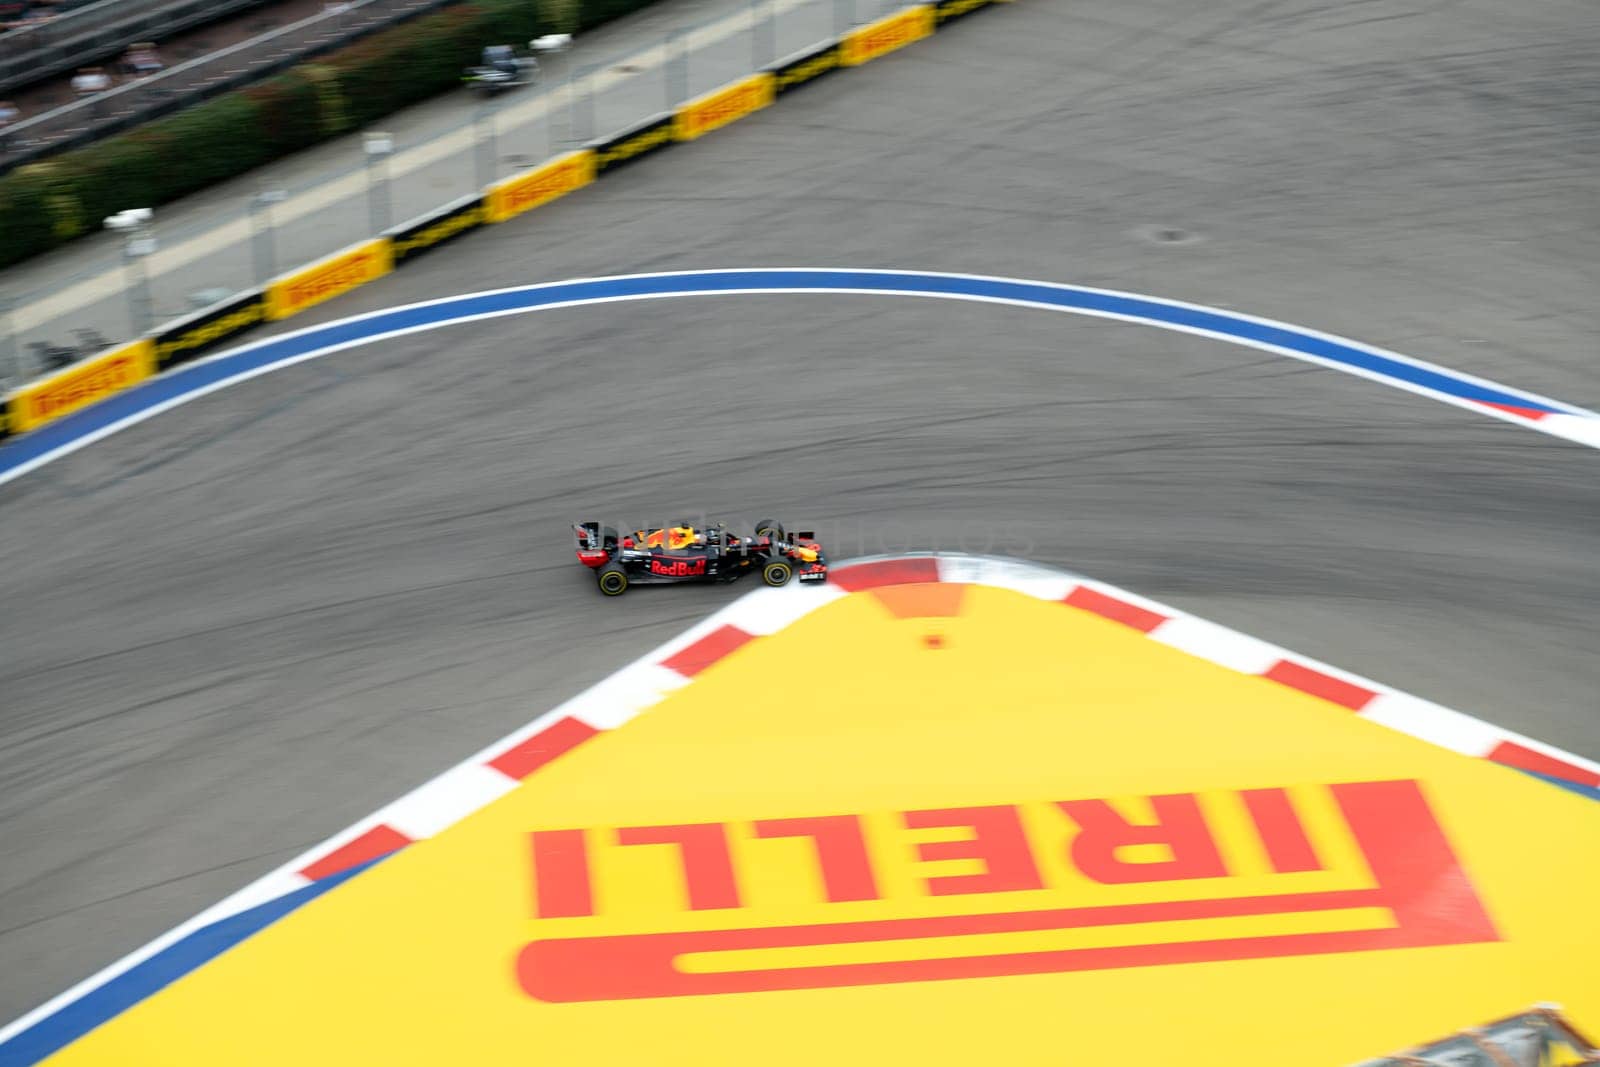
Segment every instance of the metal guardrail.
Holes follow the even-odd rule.
[[[158,40],[247,8],[264,4],[269,0],[101,0],[35,25],[17,28],[0,36],[0,93],[114,56],[134,42]]]
[[[268,74],[364,35],[450,3],[457,0],[353,0],[347,3],[140,79],[51,110],[9,126],[0,142],[0,174],[43,156],[82,144],[161,116]]]

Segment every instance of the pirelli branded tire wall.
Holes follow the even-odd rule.
[[[375,280],[480,227],[507,221],[577,190],[647,156],[698,139],[778,102],[784,95],[832,73],[888,55],[981,8],[1011,0],[942,0],[910,6],[808,49],[573,152],[563,154],[322,259],[287,272],[258,289],[247,290],[192,315],[164,324],[153,334],[113,348],[8,394],[0,406],[0,439],[25,432],[78,411],[178,365],[203,356],[239,339],[260,323],[285,319]]]

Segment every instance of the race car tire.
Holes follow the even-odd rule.
[[[770,559],[763,564],[762,573],[763,581],[769,586],[777,587],[786,584],[789,580],[793,573],[793,566],[785,559]]]
[[[598,586],[602,594],[609,596],[617,596],[627,591],[629,582],[625,568],[621,564],[614,562],[609,562],[597,569],[596,577]]]
[[[763,519],[756,522],[755,533],[757,537],[769,536],[775,540],[783,540],[785,536],[784,528],[774,519]]]

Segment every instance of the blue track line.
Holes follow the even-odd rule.
[[[772,292],[821,292],[911,296],[1007,303],[1135,321],[1275,351],[1456,404],[1478,405],[1488,414],[1529,413],[1515,420],[1537,427],[1536,418],[1551,414],[1600,419],[1595,413],[1368,346],[1301,328],[1220,310],[1124,293],[1033,281],[888,270],[756,269],[684,272],[568,281],[453,297],[347,319],[246,346],[177,369],[29,433],[0,448],[0,484],[169,406],[235,380],[331,349],[368,342],[379,337],[542,308],[660,297]]]
[[[380,857],[313,883],[278,898],[203,927],[78,998],[0,1045],[0,1067],[31,1067],[282,918],[386,858]]]

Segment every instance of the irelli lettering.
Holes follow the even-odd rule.
[[[26,402],[35,420],[42,421],[54,418],[135,383],[140,379],[138,364],[132,353],[113,355],[100,362],[77,371],[57,381],[48,383],[28,396]]]
[[[1416,781],[1396,780],[1149,796],[1136,803],[1101,798],[736,821],[532,831],[532,916],[561,925],[521,949],[516,972],[525,994],[548,1002],[572,1002],[837,987],[1480,943],[1500,938]],[[639,932],[636,919],[610,931],[601,872],[668,892],[667,908],[685,914],[684,929]],[[775,914],[760,898],[772,885],[815,887],[804,912]],[[1300,808],[1310,800],[1326,813],[1314,835]],[[738,925],[707,926],[711,913],[738,917]],[[825,917],[834,906],[849,903],[836,921]],[[850,945],[847,963],[829,948]]]

